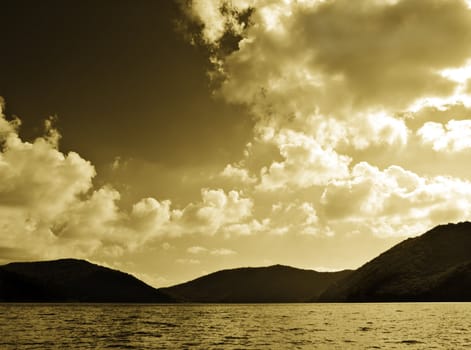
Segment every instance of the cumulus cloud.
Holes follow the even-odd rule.
[[[291,186],[302,188],[326,184],[331,180],[341,178],[347,176],[348,172],[348,167],[351,160],[349,157],[340,155],[330,148],[324,149],[313,137],[300,133],[294,132],[290,130],[284,130],[273,139],[279,149],[284,161],[278,162],[274,162],[268,167],[263,168],[261,172],[261,182],[258,187],[261,190],[275,190]]]
[[[91,181],[95,174],[94,167],[87,161],[81,158],[77,153],[71,152],[65,155],[58,151],[55,137],[51,137],[53,131],[49,130],[47,136],[36,139],[33,143],[23,142],[19,137],[17,131],[19,120],[8,122],[1,116],[0,132],[2,145],[2,151],[0,155],[0,175],[1,181],[0,188],[2,205],[27,204],[31,215],[47,220],[52,219],[60,213],[63,207],[73,203],[76,196],[89,190],[91,186]]]
[[[182,231],[203,233],[213,235],[226,226],[231,224],[243,222],[247,219],[251,217],[252,213],[253,201],[249,198],[243,197],[240,192],[234,190],[230,191],[226,194],[222,189],[212,190],[214,189],[204,189],[201,191],[202,201],[198,203],[191,203],[182,210],[179,219],[179,224],[183,226]]]
[[[223,232],[225,236],[230,236],[234,235],[241,236],[247,236],[257,234],[261,232],[265,231],[267,224],[269,220],[267,219],[261,220],[253,219],[247,222],[237,223],[228,225],[224,228]]]
[[[154,198],[144,198],[133,205],[130,215],[131,226],[138,232],[148,232],[152,231],[156,232],[157,228],[162,228],[170,222],[176,216],[175,211],[171,209],[171,203],[168,199],[160,202]],[[162,235],[167,232],[161,232]]]
[[[378,235],[411,235],[411,226],[416,229],[418,233],[427,228],[445,222],[454,222],[468,219],[471,214],[471,182],[444,176],[426,178],[394,165],[382,170],[364,162],[355,165],[349,179],[335,181],[329,184],[325,189],[321,199],[322,209],[327,220],[335,225],[337,222],[350,223],[353,227],[362,225]]]
[[[471,147],[471,119],[466,120],[451,120],[444,124],[433,122],[426,122],[417,132],[423,144],[430,146],[436,151],[447,152],[458,152],[470,149]]]
[[[255,183],[257,180],[255,176],[251,175],[249,171],[244,167],[239,165],[227,164],[226,166],[220,174],[224,178],[226,178],[238,183],[245,185],[249,185]]]
[[[211,234],[222,233],[225,227],[236,223],[242,224],[251,220],[253,202],[237,191],[229,191],[205,189],[201,193],[201,201],[189,204],[181,209],[175,208],[169,199],[160,201],[154,198],[144,198],[135,203],[128,211],[119,207],[120,193],[110,186],[94,187],[93,180],[96,173],[92,164],[74,152],[65,154],[60,151],[58,143],[60,136],[48,119],[45,135],[31,142],[23,141],[17,133],[21,123],[19,119],[8,120],[1,114],[0,119],[0,211],[1,247],[5,252],[21,248],[24,255],[48,258],[66,256],[86,257],[95,254],[120,255],[127,251],[136,249],[151,240],[160,237],[174,237],[189,233]],[[163,249],[167,250],[171,248],[170,244],[164,242]]]
[[[221,82],[216,92],[229,102],[247,105],[255,120],[253,145],[272,147],[277,152],[262,153],[251,147],[237,167],[229,164],[223,173],[248,183],[249,174],[259,175],[245,187],[246,195],[255,199],[253,223],[232,223],[233,230],[280,233],[326,233],[364,231],[382,235],[412,235],[435,224],[469,218],[469,174],[463,173],[459,158],[449,156],[468,150],[470,143],[469,123],[470,111],[469,86],[471,50],[471,12],[468,2],[462,0],[442,1],[401,0],[393,1],[359,0],[297,1],[255,0],[249,1],[200,0],[191,2],[190,12],[205,26],[200,34],[212,49],[214,70]],[[225,32],[232,31],[241,37],[237,49],[229,52],[220,49]],[[453,171],[437,167],[430,149],[445,155]],[[249,21],[238,22],[235,13],[241,13],[253,7]],[[200,6],[211,4],[212,15]]]
[[[279,202],[272,205],[269,221],[266,222],[266,231],[271,234],[282,235],[292,233],[315,235],[319,233],[318,217],[315,209],[312,203],[306,202],[301,203],[293,202],[288,204]]]
[[[407,0],[393,2],[366,0],[353,2],[346,0],[324,1],[238,1],[192,1],[192,12],[204,25],[203,36],[208,43],[216,46],[225,31],[235,31],[243,36],[238,50],[225,57],[218,57],[218,70],[223,72],[226,78],[220,90],[229,101],[253,104],[258,113],[266,113],[274,108],[286,118],[293,113],[312,113],[317,110],[325,115],[341,108],[381,106],[389,108],[403,108],[418,98],[426,96],[442,96],[452,92],[455,84],[440,72],[446,68],[461,67],[470,56],[471,11],[463,0],[425,2],[420,0]],[[250,7],[254,8],[248,27],[241,28],[236,25],[226,25],[234,22],[234,12],[241,12]],[[224,11],[228,6],[233,11]]]
[[[56,245],[68,245],[73,238],[69,233],[63,229],[63,223],[68,222],[69,217],[76,217],[80,211],[85,211],[90,208],[102,198],[108,196],[112,203],[116,196],[114,192],[107,189],[93,193],[82,200],[79,196],[86,196],[92,189],[92,179],[95,175],[95,168],[76,153],[72,152],[66,155],[57,150],[57,133],[48,122],[45,136],[41,137],[30,143],[22,141],[18,134],[18,129],[21,122],[17,119],[8,122],[2,114],[0,120],[0,142],[2,146],[0,156],[0,223],[2,230],[2,246],[13,247],[20,245],[33,251],[40,250],[54,251]],[[96,248],[97,242],[92,239],[78,246],[79,251]],[[81,232],[74,232],[72,236],[79,236]]]
[[[381,111],[377,112],[367,112],[362,115],[357,116],[358,123],[353,123],[348,129],[347,135],[349,136],[348,142],[356,149],[362,150],[374,146],[380,146],[384,145],[399,148],[403,148],[408,144],[409,131],[404,120],[387,114],[387,113]]]
[[[256,129],[275,128],[275,133],[282,127],[313,135],[318,142],[340,135],[332,135],[332,129],[322,136],[305,131],[321,126],[315,120],[331,118],[346,120],[342,128],[355,131],[349,136],[351,145],[365,149],[370,144],[386,143],[394,147],[407,141],[407,130],[402,119],[395,118],[390,112],[402,112],[413,102],[420,99],[450,95],[462,82],[458,77],[463,77],[463,65],[468,64],[471,53],[471,12],[467,3],[461,0],[424,2],[419,0],[387,1],[362,0],[354,3],[344,0],[320,1],[275,1],[271,0],[249,1],[200,0],[192,2],[191,12],[206,28],[216,27],[219,35],[209,36],[205,30],[201,33],[209,45],[218,46],[224,31],[235,31],[242,36],[238,49],[228,55],[218,55],[216,69],[224,76],[219,91],[228,101],[246,104],[250,107],[258,122]],[[234,12],[242,12],[254,8],[248,26],[233,30]],[[214,25],[215,19],[220,25]]]

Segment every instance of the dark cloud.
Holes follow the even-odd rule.
[[[426,95],[446,95],[452,91],[454,84],[437,74],[437,70],[461,66],[471,54],[471,14],[465,2],[460,0],[440,1],[405,0],[390,4],[385,1],[364,0],[360,1],[337,0],[325,2],[313,9],[297,14],[295,27],[292,31],[303,33],[303,40],[298,41],[300,45],[313,51],[313,65],[331,74],[340,74],[346,81],[355,97],[353,102],[364,106],[373,104],[403,106],[418,97]]]

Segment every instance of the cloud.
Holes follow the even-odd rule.
[[[440,223],[467,220],[471,214],[471,182],[445,176],[427,177],[422,177],[410,171],[394,165],[382,170],[363,162],[355,165],[349,179],[334,181],[325,188],[321,201],[323,214],[327,222],[334,226],[339,223],[347,224],[353,227],[363,227],[376,234],[384,236],[395,235],[412,235],[411,227],[418,233]]]
[[[175,261],[179,264],[188,265],[199,265],[201,263],[200,260],[196,259],[188,259],[180,258]]]
[[[203,253],[207,251],[207,248],[206,248],[199,246],[192,246],[187,249],[187,252],[191,254],[198,254]]]
[[[202,39],[208,44],[214,44],[222,39],[222,38],[226,32],[232,32],[239,35],[243,30],[244,26],[240,19],[240,13],[248,9],[251,1],[237,0],[233,0],[229,1],[225,0],[194,0],[191,4],[191,11],[189,11],[189,15],[202,24]]]
[[[161,245],[161,246],[163,250],[168,250],[173,248],[173,246],[171,244],[167,242],[163,242]]]
[[[444,124],[433,122],[426,122],[417,132],[423,144],[430,146],[436,151],[441,152],[458,152],[470,149],[471,147],[471,119],[466,120],[451,120]]]
[[[229,233],[223,229],[233,224],[242,224],[251,222],[253,202],[237,191],[226,192],[220,189],[205,189],[201,191],[201,200],[187,205],[181,209],[175,208],[170,200],[159,200],[150,197],[141,199],[126,210],[119,206],[121,195],[117,190],[108,185],[97,188],[92,184],[96,173],[94,166],[75,152],[63,153],[59,150],[60,135],[53,127],[50,120],[46,121],[45,135],[31,142],[24,142],[17,133],[21,123],[19,119],[8,120],[1,114],[0,119],[0,226],[2,237],[2,248],[4,252],[22,250],[22,255],[51,258],[69,256],[84,257],[95,256],[117,256],[141,247],[148,242],[160,237],[170,238],[192,233],[204,234]],[[172,248],[168,243],[162,249]]]
[[[114,198],[114,193],[105,189],[101,192],[95,192],[90,196],[86,196],[92,189],[92,179],[95,175],[94,167],[76,153],[72,152],[65,154],[58,151],[58,133],[52,128],[50,123],[46,123],[46,134],[30,143],[22,141],[18,134],[18,129],[21,122],[17,119],[8,122],[1,114],[0,119],[0,142],[2,146],[0,154],[0,225],[2,232],[2,241],[6,246],[15,247],[19,245],[34,252],[42,250],[53,251],[55,245],[68,245],[73,236],[81,235],[75,231],[73,235],[60,229],[62,223],[68,221],[66,217],[75,216],[78,212],[95,203],[101,195],[109,195]],[[91,240],[77,248],[81,251],[85,249],[93,249],[97,243]],[[81,201],[80,196],[85,196],[88,198]]]
[[[215,51],[215,69],[223,75],[222,83],[218,91],[227,101],[248,105],[257,121],[256,131],[271,129],[275,135],[283,128],[311,136],[325,149],[329,142],[342,142],[358,149],[365,149],[371,146],[387,145],[391,147],[403,146],[407,143],[408,131],[403,119],[394,117],[394,113],[404,111],[415,101],[426,98],[451,95],[462,82],[456,78],[464,75],[462,66],[468,65],[471,54],[471,12],[467,3],[461,0],[424,2],[419,0],[397,1],[383,1],[363,0],[354,3],[344,0],[320,1],[275,1],[271,0],[249,1],[200,0],[191,2],[190,13],[205,26],[201,34],[209,45],[218,47],[225,32],[235,31],[242,37],[237,50],[225,55]],[[234,13],[242,13],[249,8],[254,8],[247,26],[231,25],[236,22]],[[328,118],[339,119],[343,122],[320,132],[313,131],[325,127]],[[276,178],[280,168],[284,169],[284,163],[276,162],[273,166],[271,178]],[[213,25],[218,35],[207,35]],[[272,179],[265,177],[265,182]]]
[[[261,182],[258,186],[258,189],[264,191],[271,191],[286,187],[292,186],[302,188],[326,184],[331,180],[341,178],[348,175],[348,168],[351,158],[337,154],[333,149],[329,148],[325,149],[312,137],[301,133],[294,132],[290,130],[284,130],[274,137],[273,141],[279,148],[283,161],[279,161],[274,162],[268,167],[263,168],[261,172]]]
[[[323,114],[342,111],[343,117],[352,108],[376,107],[402,109],[421,97],[430,96],[443,96],[452,93],[456,84],[441,73],[444,69],[463,66],[471,54],[471,13],[465,1],[458,0],[425,2],[420,0],[412,0],[391,2],[367,0],[353,2],[346,0],[324,1],[206,1],[192,1],[192,14],[204,24],[203,36],[208,44],[217,45],[224,32],[234,31],[242,35],[238,50],[227,56],[214,58],[217,69],[225,78],[220,91],[228,101],[249,104],[258,116],[274,113],[285,119],[292,115],[307,114],[317,111]],[[234,25],[234,11],[242,12],[250,7],[254,8],[248,28]],[[222,11],[228,5],[233,11]]]
[[[398,148],[403,148],[408,144],[409,131],[404,120],[387,114],[383,111],[374,111],[356,116],[357,122],[356,124],[352,122],[347,131],[348,143],[356,149],[363,150],[370,147],[387,145],[386,146]]]
[[[234,190],[227,193],[221,189],[203,189],[201,192],[202,201],[199,203],[191,203],[182,210],[179,222],[181,226],[182,232],[194,232],[213,235],[228,225],[242,222],[252,216],[253,201],[249,198],[244,198],[240,192]]]
[[[210,254],[216,256],[228,256],[237,254],[237,252],[233,250],[224,248],[219,248],[221,249],[216,249],[211,251]]]
[[[404,120],[406,124],[412,131],[416,131],[422,127],[426,122],[445,123],[451,120],[460,120],[471,119],[471,106],[468,106],[462,101],[450,104],[448,103],[437,105],[425,105],[413,112],[405,113]]]
[[[23,142],[19,137],[17,131],[19,120],[9,122],[0,117],[0,141],[3,145],[0,155],[0,190],[2,194],[0,204],[12,206],[26,204],[32,216],[48,220],[55,218],[61,211],[63,207],[72,204],[78,195],[87,192],[91,187],[91,182],[96,173],[93,166],[74,152],[65,155],[57,150],[57,140],[54,136],[56,132],[48,128],[46,136],[36,139],[33,143]]]
[[[225,256],[237,254],[238,253],[233,250],[225,248],[221,248],[217,249],[209,250],[207,248],[200,246],[193,246],[188,248],[187,247],[187,252],[191,254],[197,255],[198,254],[209,253],[210,255],[217,256]]]
[[[170,222],[176,214],[171,208],[171,201],[165,200],[160,202],[154,198],[144,198],[132,206],[130,217],[131,224],[134,229],[139,232],[154,232],[155,236],[159,234],[158,229],[162,228]],[[161,231],[160,234],[162,235],[169,232]]]
[[[224,227],[223,232],[225,236],[231,236],[235,235],[240,236],[245,236],[254,235],[264,231],[268,222],[268,218],[261,221],[256,219],[251,220],[246,222],[238,223],[231,224]]]
[[[226,166],[220,174],[223,177],[245,185],[249,185],[255,183],[257,180],[254,176],[250,174],[248,170],[238,165],[227,164]]]
[[[200,33],[213,54],[214,74],[219,78],[216,92],[228,102],[246,105],[255,120],[254,138],[237,167],[229,164],[223,172],[242,181],[257,173],[257,180],[238,187],[254,202],[252,224],[233,223],[225,229],[244,232],[291,234],[306,233],[330,235],[358,231],[384,236],[413,235],[435,224],[469,218],[469,177],[459,156],[469,148],[470,99],[468,95],[471,57],[471,12],[468,2],[460,0],[442,1],[401,0],[393,1],[358,0],[298,1],[200,1],[212,5],[212,15],[195,5],[190,10],[206,28]],[[240,40],[236,49],[229,52],[218,50],[223,44],[224,32],[231,32],[232,23]],[[253,8],[247,25],[237,24],[235,13],[244,11]],[[209,30],[214,20],[218,21],[214,33]],[[446,160],[441,167],[436,160]],[[221,11],[227,5],[232,11]]]
[[[313,49],[312,67],[317,67],[330,74],[339,74],[354,95],[354,103],[363,104],[386,104],[394,106],[403,106],[420,96],[429,95],[440,95],[450,93],[454,85],[436,73],[440,70],[463,65],[471,54],[469,42],[471,31],[471,14],[464,1],[438,1],[426,2],[419,0],[398,1],[393,3],[369,0],[353,2],[344,0],[326,2],[299,15],[295,28],[306,33],[305,40],[298,43]]]
[[[315,209],[312,203],[306,202],[299,203],[297,200],[288,204],[280,202],[273,204],[271,210],[270,217],[266,224],[265,230],[270,234],[281,235],[292,233],[315,235],[319,234],[319,220]]]

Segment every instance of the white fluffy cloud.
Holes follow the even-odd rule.
[[[360,0],[296,1],[257,0],[249,1],[193,0],[192,14],[205,26],[201,34],[212,49],[214,70],[222,82],[217,92],[229,102],[245,104],[255,119],[254,144],[272,146],[279,154],[266,153],[264,163],[253,147],[236,169],[228,165],[224,172],[240,179],[248,179],[248,174],[260,175],[244,190],[255,202],[253,225],[233,223],[241,231],[292,233],[307,230],[326,233],[364,231],[384,235],[413,235],[435,224],[470,218],[469,177],[449,154],[467,151],[471,145],[467,83],[471,53],[471,11],[467,2],[462,0],[440,1],[405,0],[391,1]],[[225,32],[232,32],[242,36],[236,51],[219,50]],[[451,177],[446,170],[440,176],[430,148],[443,154],[449,165],[456,166]],[[238,23],[236,13],[246,11],[249,7],[254,8],[247,26]],[[200,6],[211,4],[212,14]]]
[[[224,178],[226,178],[243,185],[249,185],[254,183],[258,180],[254,177],[256,176],[251,175],[247,169],[239,165],[227,164],[226,166],[220,174]]]
[[[56,246],[69,246],[74,236],[80,236],[82,229],[81,222],[79,226],[81,231],[70,233],[64,229],[64,223],[74,224],[69,218],[75,218],[80,211],[86,211],[104,196],[115,197],[115,193],[106,189],[93,193],[82,200],[80,196],[86,196],[91,189],[95,171],[93,166],[73,151],[66,155],[57,150],[58,133],[47,125],[47,134],[31,143],[22,141],[18,135],[18,129],[20,122],[18,120],[8,121],[1,114],[0,119],[0,142],[2,146],[0,157],[0,223],[2,234],[2,245],[9,247],[19,246],[39,254],[43,250],[54,255]],[[94,249],[98,243],[93,238],[76,246],[79,251]]]
[[[468,219],[471,214],[471,182],[443,176],[429,177],[423,177],[397,166],[391,166],[384,170],[379,169],[366,163],[360,163],[354,166],[350,178],[332,182],[325,189],[321,199],[322,209],[328,222],[334,223],[339,222],[349,223],[356,226],[363,224],[375,233],[382,235],[410,235],[410,227],[423,230],[444,222],[454,222]]]
[[[317,213],[312,204],[307,202],[299,203],[295,202],[287,204],[279,202],[272,205],[270,217],[266,224],[266,229],[268,233],[279,235],[294,233],[301,234],[315,235],[320,233],[319,229]]]
[[[445,125],[437,122],[426,122],[417,132],[418,136],[420,137],[423,144],[430,146],[436,151],[447,152],[458,152],[470,149],[471,147],[471,120],[450,120]]]
[[[323,185],[334,179],[338,179],[348,175],[348,167],[351,160],[349,157],[340,155],[330,148],[323,148],[314,138],[307,135],[289,130],[284,130],[274,137],[273,141],[279,149],[283,160],[274,162],[268,167],[263,168],[261,172],[261,182],[258,187],[261,190],[267,191],[294,186],[300,188],[310,187],[316,185]]]
[[[4,147],[0,155],[0,190],[2,194],[0,201],[2,205],[26,204],[31,215],[46,220],[54,219],[61,212],[63,207],[71,204],[79,194],[87,192],[91,186],[91,181],[95,173],[93,166],[74,152],[65,155],[57,150],[57,140],[50,136],[54,131],[48,130],[49,134],[44,137],[36,139],[33,143],[23,142],[18,135],[17,130],[18,121],[8,122],[0,116],[0,141]]]
[[[236,191],[229,191],[205,189],[201,191],[201,201],[189,204],[182,209],[173,208],[170,200],[160,201],[154,198],[145,198],[135,203],[129,211],[119,208],[120,193],[108,185],[96,189],[92,182],[96,172],[93,165],[74,152],[63,154],[58,147],[59,134],[47,121],[46,126],[46,134],[32,142],[25,142],[18,136],[19,120],[8,121],[2,114],[0,120],[0,216],[1,248],[10,250],[20,248],[32,256],[41,257],[76,256],[89,256],[94,254],[119,255],[128,250],[132,250],[157,237],[167,237],[178,236],[188,233],[215,234],[223,231],[225,227],[236,223],[240,224],[251,219],[253,202]]]
[[[199,233],[213,235],[222,230],[228,225],[243,222],[252,216],[253,200],[244,197],[237,191],[231,191],[227,194],[221,189],[214,190],[208,189],[201,190],[202,201],[198,203],[191,203],[182,210],[177,223],[183,233]]]

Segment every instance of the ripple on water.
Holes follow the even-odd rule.
[[[272,349],[281,347],[306,349],[320,347],[336,349],[389,349],[420,348],[424,347],[442,349],[452,348],[461,349],[471,345],[468,323],[471,318],[471,303],[452,304],[327,304],[219,305],[155,305],[151,306],[89,305],[58,306],[34,305],[26,307],[0,304],[0,350],[111,349],[137,349],[141,350],[160,349]]]
[[[402,340],[397,343],[406,344],[411,344],[409,345],[416,344],[423,344],[424,342],[412,339],[405,339],[407,340]]]

